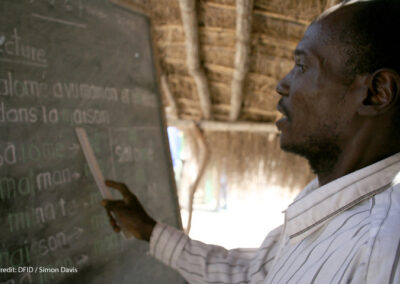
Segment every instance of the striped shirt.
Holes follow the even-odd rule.
[[[311,182],[285,211],[285,221],[283,225],[270,232],[259,249],[241,249],[227,250],[221,247],[202,243],[191,239],[180,231],[162,224],[157,224],[152,234],[150,242],[150,254],[167,265],[177,270],[190,283],[228,283],[232,284],[251,283],[400,283],[400,153],[340,178],[319,188],[317,179]]]

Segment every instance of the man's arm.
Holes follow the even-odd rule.
[[[151,237],[150,244],[150,254],[165,264],[175,269],[190,283],[245,283],[250,282],[251,275],[250,270],[251,262],[255,255],[257,249],[243,249],[227,250],[222,247],[213,245],[205,244],[191,239],[181,231],[169,226],[162,224],[157,224]]]
[[[150,254],[162,262],[176,270],[191,283],[245,283],[249,281],[251,275],[249,274],[251,259],[255,256],[256,249],[245,249],[227,250],[218,246],[204,244],[200,242],[192,240],[185,234],[181,231],[169,226],[162,224],[156,224],[155,220],[148,215],[138,200],[129,190],[125,184],[112,181],[106,181],[106,185],[120,191],[124,200],[103,200],[102,203],[106,209],[112,226],[116,232],[120,231],[122,226],[137,238],[143,240],[150,242]],[[118,220],[113,217],[112,212]]]

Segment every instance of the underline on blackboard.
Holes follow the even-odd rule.
[[[40,18],[40,19],[49,21],[58,23],[72,26],[80,28],[86,28],[86,25],[70,21],[54,18],[49,17],[41,15],[34,13],[32,13],[32,16],[35,17]]]
[[[119,131],[124,131],[129,130],[133,128],[138,129],[150,129],[154,130],[158,129],[157,126],[133,126],[129,127],[116,127],[112,129]]]
[[[9,63],[13,63],[26,65],[45,68],[49,67],[47,65],[47,64],[42,63],[30,62],[25,61],[21,60],[10,59],[6,58],[0,58],[0,61]]]

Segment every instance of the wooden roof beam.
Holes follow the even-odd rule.
[[[246,122],[233,122],[211,121],[207,121],[203,120],[201,121],[195,121],[198,127],[206,131],[235,131],[252,132],[275,133],[280,133],[274,123],[268,123]],[[172,126],[179,127],[183,128],[192,127],[194,122],[191,120],[179,120],[172,118],[168,118],[167,121],[168,126]]]
[[[253,0],[236,0],[236,40],[235,67],[235,72],[234,70],[231,86],[231,105],[230,120],[233,121],[237,120],[239,116],[243,100],[244,84],[244,80],[249,70],[250,58],[251,36],[252,15],[253,5]]]
[[[171,91],[168,84],[167,79],[165,74],[164,74],[162,75],[161,76],[161,86],[162,90],[168,101],[169,106],[172,114],[173,115],[178,118],[179,116],[178,107],[175,99],[171,92]]]
[[[203,118],[207,120],[212,118],[210,92],[204,69],[200,62],[199,39],[198,25],[195,0],[179,0],[182,20],[185,36],[185,41],[187,57],[187,65],[190,75],[194,78],[196,85],[203,117]]]

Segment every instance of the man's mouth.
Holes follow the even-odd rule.
[[[277,110],[282,114],[277,118],[280,119],[285,119],[289,120],[290,118],[288,114],[288,112],[287,108],[283,103],[282,99],[278,102],[277,106]]]
[[[283,103],[282,98],[277,105],[277,110],[279,111],[281,115],[277,118],[276,125],[278,128],[278,129],[282,130],[285,124],[288,124],[286,123],[290,122],[290,117],[288,113],[288,111],[286,107]]]

